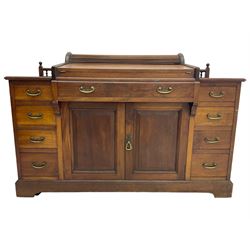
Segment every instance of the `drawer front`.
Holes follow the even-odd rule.
[[[191,177],[226,177],[228,168],[229,156],[226,154],[193,154],[192,163],[191,173]]]
[[[21,177],[55,177],[58,175],[57,158],[57,154],[53,153],[20,153]]]
[[[195,131],[194,136],[194,149],[228,149],[230,148],[231,138],[231,131],[215,130],[210,131],[204,130],[200,130],[202,131]]]
[[[17,125],[55,125],[55,117],[53,108],[49,106],[16,106],[16,117]]]
[[[198,107],[197,112],[195,119],[195,122],[196,126],[232,126],[233,122],[234,110],[234,108],[226,107],[228,108],[214,107]]]
[[[154,83],[150,82],[146,83],[112,83],[88,82],[84,82],[74,83],[76,82],[68,83],[62,83],[58,82],[58,93],[59,99],[64,97],[71,98],[78,97],[82,98],[91,97],[143,97],[170,98],[188,98],[192,101],[194,94],[194,86],[191,82],[187,83],[169,83],[165,82],[161,83]]]
[[[17,133],[17,137],[18,143],[20,148],[55,148],[57,147],[56,142],[56,134],[54,130],[18,130]]]
[[[23,85],[15,85],[14,88],[14,96],[16,100],[31,100],[44,101],[48,101],[52,100],[52,93],[50,85],[38,85],[40,84],[25,85],[21,84]]]
[[[210,102],[208,101],[217,102],[226,101],[233,102],[235,101],[236,89],[236,87],[222,87],[224,86],[219,87],[215,87],[211,86],[207,87],[208,86],[202,86],[201,88],[200,86],[199,97],[199,101],[203,101]]]

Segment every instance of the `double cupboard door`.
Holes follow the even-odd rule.
[[[189,119],[189,105],[184,103],[96,103],[74,102],[64,102],[62,105],[62,130],[64,173],[64,179],[99,180],[167,180],[184,179],[184,175],[186,159],[188,129]]]

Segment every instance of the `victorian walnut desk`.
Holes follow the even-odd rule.
[[[41,192],[94,191],[114,191],[207,192],[213,193],[215,197],[230,197],[232,193],[232,184],[230,176],[241,83],[245,79],[209,78],[209,65],[203,70],[197,67],[185,64],[183,55],[151,56],[120,56],[80,55],[67,53],[64,63],[45,69],[40,62],[39,77],[5,77],[9,80],[17,161],[18,177],[16,184],[17,197],[31,197]]]

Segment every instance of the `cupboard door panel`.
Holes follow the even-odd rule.
[[[115,113],[113,109],[107,110],[96,109],[92,110],[88,109],[73,109],[72,112],[72,124],[73,140],[74,166],[74,170],[91,171],[97,171],[106,170],[115,171],[115,164],[114,160],[115,148]]]
[[[184,174],[186,153],[188,125],[189,118],[188,113],[188,106],[183,105],[155,104],[127,104],[126,109],[126,134],[127,138],[126,143],[128,143],[128,137],[132,146],[132,149],[126,151],[126,175],[127,179],[184,179]]]
[[[112,179],[123,178],[124,168],[124,123],[124,104],[104,104],[72,103],[68,105],[70,125],[68,132],[70,136],[71,164],[71,168],[67,167],[67,178],[78,179]]]

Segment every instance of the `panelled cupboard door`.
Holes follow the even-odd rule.
[[[184,179],[184,174],[186,158],[187,141],[189,121],[189,105],[185,104],[143,103],[131,103],[126,105],[126,139],[125,143],[126,155],[126,179],[138,179],[167,180]]]
[[[125,104],[111,103],[79,103],[62,103],[62,128],[63,126],[62,132],[65,175],[65,179],[124,179],[124,149],[125,127]]]

